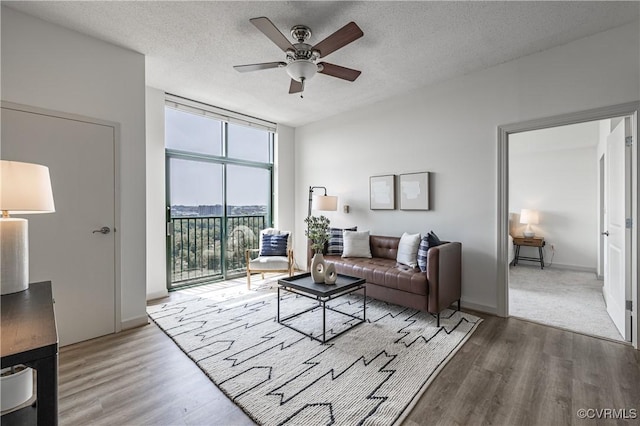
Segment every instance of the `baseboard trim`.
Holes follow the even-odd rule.
[[[553,263],[552,265],[545,265],[545,268],[550,268],[568,270],[576,271],[581,272],[589,272],[594,274],[595,276],[597,273],[597,269],[594,267],[590,267],[574,265],[562,264]]]
[[[169,290],[165,289],[164,290],[148,293],[147,292],[146,299],[147,302],[153,300],[163,298],[168,296],[168,291]]]
[[[147,315],[145,314],[146,315],[142,316],[122,321],[121,324],[121,330],[125,330],[138,327],[149,324],[149,320]]]
[[[480,312],[494,315],[498,316],[497,308],[481,304],[474,303],[472,302],[468,302],[463,299],[461,301],[461,309],[468,309]]]
[[[563,264],[555,263],[551,264],[545,264],[545,269],[558,269],[575,271],[580,272],[590,272],[597,276],[597,269],[594,267],[590,267],[575,265]],[[520,264],[520,263],[516,266],[510,265],[509,268],[519,268],[523,267],[528,268],[533,268],[540,269],[540,265],[530,264]]]

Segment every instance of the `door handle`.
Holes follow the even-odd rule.
[[[609,232],[607,231],[600,233],[605,236],[609,236]]]
[[[112,231],[111,230],[109,227],[105,226],[99,229],[93,230],[92,233],[97,233],[108,234]]]

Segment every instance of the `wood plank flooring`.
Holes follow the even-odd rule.
[[[505,319],[474,312],[485,320],[429,387],[405,421],[405,426],[428,425],[580,425],[640,424],[640,420],[580,420],[575,413],[581,408],[636,409],[640,416],[640,352],[629,346],[511,318]],[[233,404],[179,348],[154,323],[149,325],[62,348],[59,359],[59,411],[61,425],[253,425],[252,420]],[[172,293],[170,299],[182,297],[179,293]]]

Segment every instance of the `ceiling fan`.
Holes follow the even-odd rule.
[[[275,68],[284,68],[292,79],[289,90],[290,94],[303,92],[305,83],[317,73],[321,73],[345,80],[352,81],[356,80],[361,73],[360,71],[325,62],[317,62],[319,58],[323,58],[363,36],[362,30],[352,21],[312,47],[305,42],[311,37],[311,30],[305,25],[296,25],[291,28],[291,35],[298,43],[292,44],[267,17],[260,17],[250,19],[250,22],[286,53],[286,61],[271,62],[233,66],[238,72],[247,72]]]

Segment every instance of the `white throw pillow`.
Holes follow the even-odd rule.
[[[355,257],[370,258],[372,257],[370,249],[369,235],[369,231],[349,231],[345,230],[343,233],[343,252],[342,257]]]
[[[401,238],[398,246],[397,257],[396,261],[401,264],[409,266],[413,268],[417,267],[417,258],[418,250],[420,243],[420,234],[409,234],[405,232]]]

